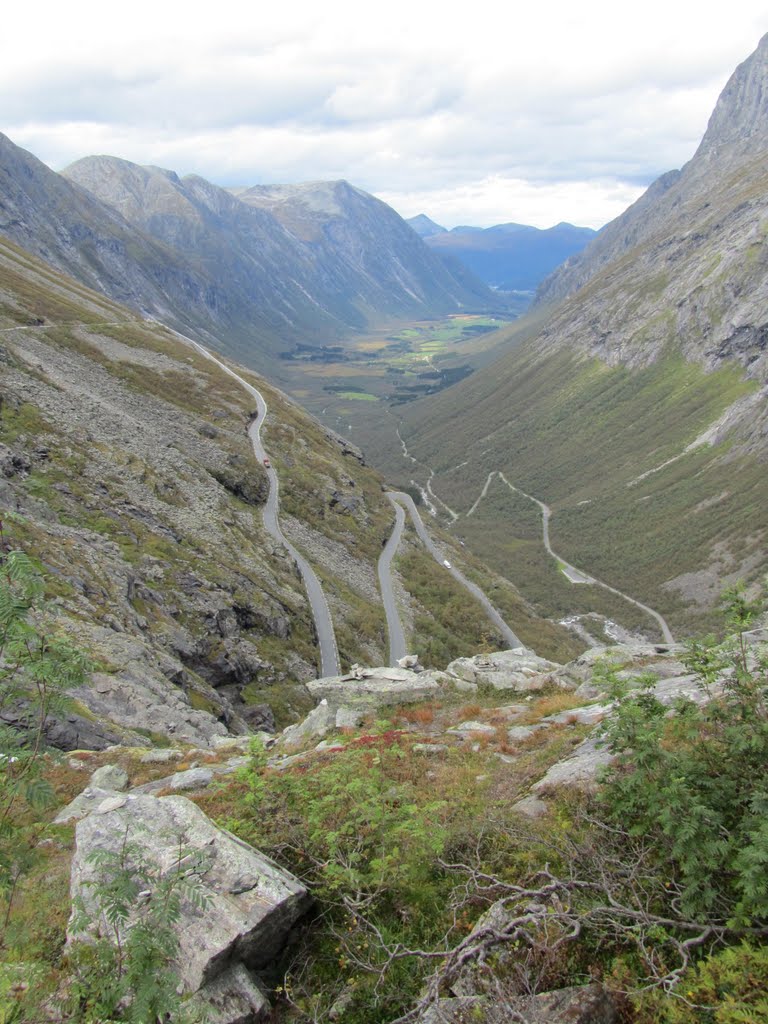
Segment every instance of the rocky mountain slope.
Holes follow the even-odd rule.
[[[629,747],[642,743],[643,714],[688,734],[738,714],[738,695],[719,672],[701,673],[684,645],[644,644],[593,648],[568,664],[557,664],[520,649],[457,659],[442,672],[380,667],[309,683],[314,708],[301,722],[255,744],[239,736],[202,749],[176,739],[162,751],[124,743],[101,752],[79,750],[63,760],[38,759],[56,794],[37,826],[50,839],[37,850],[2,929],[24,926],[11,960],[44,949],[44,970],[32,973],[19,1001],[29,1007],[61,1004],[69,988],[59,980],[75,970],[81,992],[91,993],[113,969],[103,945],[120,941],[124,964],[133,964],[128,925],[171,929],[165,963],[188,1011],[202,1006],[220,1023],[300,1020],[295,1008],[311,1005],[317,1021],[503,1024],[510,1014],[543,1024],[617,1024],[621,1019],[676,1021],[665,1012],[675,984],[690,994],[695,981],[687,947],[676,939],[703,932],[679,899],[701,875],[658,835],[629,831],[645,806],[621,819],[613,810],[622,786],[633,784]],[[758,989],[752,970],[742,983],[737,963],[727,993],[708,992],[706,1006],[741,997],[751,1004]],[[704,779],[653,780],[680,800],[696,799],[714,778],[711,760]],[[747,674],[757,671],[767,631],[754,628],[741,636],[738,650]],[[100,925],[131,879],[142,894],[106,931]],[[701,957],[741,937],[722,930],[720,905],[705,918],[715,939]],[[117,994],[136,1003],[145,977],[125,969],[117,975]],[[184,895],[169,922],[159,916],[156,904],[169,897],[168,878]],[[77,953],[81,941],[103,944],[96,977]],[[650,772],[687,754],[683,741],[677,751],[646,751]],[[675,839],[698,827],[692,817],[674,822]],[[661,1003],[649,987],[646,967],[653,957]],[[733,847],[735,830],[728,818],[719,845]],[[153,970],[154,996],[162,999],[162,975]],[[44,873],[49,882],[38,896],[34,880]],[[638,947],[651,950],[637,969]],[[66,949],[70,962],[52,972]],[[747,773],[744,792],[759,784]],[[696,735],[698,755],[709,737]],[[616,779],[604,774],[619,760]]]
[[[440,396],[407,409],[401,432],[412,454],[437,473],[431,485],[459,517],[452,528],[488,557],[492,546],[514,580],[543,607],[596,611],[594,587],[569,583],[542,550],[540,512],[525,496],[512,493],[497,476],[484,499],[475,505],[490,474],[501,470],[509,483],[552,507],[551,542],[566,560],[663,612],[679,628],[707,628],[721,585],[741,576],[755,580],[766,570],[766,386],[768,382],[768,247],[764,244],[768,216],[768,36],[724,89],[698,152],[682,172],[663,177],[623,216],[607,228],[542,291],[542,298],[566,297],[548,311],[536,309],[540,322],[529,339],[517,345],[524,323],[507,332],[509,355]]]
[[[0,239],[0,499],[6,547],[20,547],[41,561],[62,624],[96,662],[90,684],[77,693],[67,713],[51,720],[48,740],[59,746],[103,746],[122,737],[162,742],[170,735],[203,745],[219,736],[290,720],[308,703],[304,683],[319,673],[314,627],[302,581],[288,552],[266,532],[261,519],[269,482],[246,433],[256,403],[237,381],[170,330],[76,283],[17,247]],[[284,536],[306,556],[322,580],[343,665],[386,661],[387,639],[376,570],[380,550],[394,527],[394,512],[382,489],[382,480],[354,446],[313,420],[270,384],[253,378],[269,407],[260,438],[279,479],[280,521]],[[397,564],[396,591],[411,642],[444,662],[496,633],[480,607],[470,610],[463,589],[408,539]],[[537,622],[511,587],[504,592],[530,643]],[[2,707],[0,719],[23,725],[24,709]],[[461,618],[450,632],[438,620],[457,615]],[[428,636],[423,623],[434,623],[438,636]],[[544,634],[553,642],[553,626],[543,623]]]
[[[765,190],[760,158],[768,147],[768,117],[766,113],[765,83],[768,78],[768,36],[764,36],[754,53],[736,69],[718,100],[701,143],[693,157],[681,170],[672,170],[661,176],[626,212],[604,227],[583,252],[570,258],[543,283],[536,298],[539,304],[557,301],[575,292],[598,274],[602,268],[640,246],[666,243],[663,262],[672,263],[679,252],[670,249],[676,239],[691,250],[724,247],[716,235],[722,231],[726,237],[730,226],[719,222],[724,215],[732,222],[732,234],[748,245],[759,242],[761,235],[749,235],[750,220],[759,222],[760,194]]]
[[[503,291],[534,291],[547,275],[566,260],[575,257],[595,236],[595,230],[561,223],[545,230],[515,223],[501,224],[486,229],[462,227],[447,231],[422,216],[407,221],[435,253],[453,255],[482,280],[495,289]]]
[[[292,230],[270,211],[248,203],[196,176],[180,179],[172,171],[141,167],[112,157],[91,157],[77,162],[59,176],[3,136],[0,140],[0,233],[84,283],[175,326],[194,328],[251,366],[280,373],[279,353],[299,342],[329,342],[372,323],[399,317],[431,316],[471,308],[493,308],[498,304],[491,292],[464,270],[452,271],[417,240],[390,207],[343,183],[320,187],[334,191],[344,215],[318,219],[316,239]]]
[[[404,221],[387,205],[345,181],[307,183],[300,185],[257,186],[235,191],[238,199],[252,209],[269,213],[289,232],[304,244],[313,264],[324,269],[327,276],[326,290],[349,297],[366,322],[381,317],[419,318],[429,311],[447,313],[470,309],[492,309],[501,306],[476,277],[451,260],[447,262],[435,256],[421,243],[416,241]]]

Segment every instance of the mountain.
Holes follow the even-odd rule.
[[[709,121],[706,133],[694,156],[681,171],[671,171],[661,177],[622,215],[601,230],[597,238],[542,283],[536,300],[540,305],[571,295],[597,274],[602,267],[640,245],[651,245],[654,236],[669,240],[678,232],[682,243],[705,247],[708,239],[686,234],[692,224],[720,229],[715,220],[721,211],[734,218],[739,214],[739,195],[749,204],[763,180],[758,157],[768,149],[768,122],[765,89],[768,78],[768,36],[764,36],[755,53],[737,68],[719,98]],[[708,191],[713,188],[731,193],[731,197],[710,195]],[[744,231],[746,219],[739,223],[734,222],[734,235]]]
[[[326,273],[325,289],[351,302],[366,323],[383,317],[413,318],[461,311],[500,308],[499,302],[480,281],[464,271],[457,273],[453,265],[432,254],[391,207],[345,181],[259,186],[238,190],[237,199],[249,208],[271,216],[302,245],[311,262]]]
[[[755,53],[737,69],[721,96],[699,149],[682,171],[665,175],[625,214],[606,228],[543,287],[535,317],[505,332],[506,356],[440,395],[406,408],[400,430],[411,455],[435,472],[430,486],[458,516],[452,528],[486,558],[491,556],[537,605],[551,614],[604,612],[643,626],[639,609],[593,586],[570,584],[541,545],[541,511],[521,491],[551,506],[550,541],[562,558],[664,614],[674,629],[709,629],[722,585],[743,577],[754,583],[765,573],[768,538],[768,406],[768,246],[768,40],[765,36]],[[650,637],[657,628],[648,617],[643,628]]]
[[[424,214],[421,214],[414,217],[406,219],[406,222],[420,237],[425,238],[438,234],[445,233],[447,229],[437,224]]]
[[[114,298],[180,327],[192,327],[251,365],[280,371],[279,354],[297,343],[322,343],[365,328],[368,323],[498,306],[496,297],[464,270],[454,273],[425,247],[389,207],[343,182],[316,187],[334,195],[336,215],[317,210],[316,230],[292,229],[257,202],[245,202],[195,175],[182,179],[171,171],[138,165],[111,157],[91,157],[77,162],[59,176],[3,136],[0,140],[0,232],[53,265]]]
[[[116,211],[73,183],[52,171],[34,156],[16,146],[5,136],[0,134],[0,234],[85,284],[137,309],[147,309],[170,321],[183,322],[200,328],[211,322],[211,309],[217,305],[218,290],[215,278],[202,267],[193,267],[171,249],[133,227]]]
[[[503,291],[533,291],[554,268],[583,249],[596,236],[594,230],[561,223],[545,230],[515,223],[501,224],[486,229],[464,226],[450,230],[428,231],[422,223],[419,232],[433,252],[452,255],[458,259],[474,274],[495,289]]]

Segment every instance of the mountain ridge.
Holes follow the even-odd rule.
[[[412,218],[408,222],[434,252],[444,255],[449,254],[458,259],[471,271],[492,287],[501,291],[533,291],[554,268],[583,249],[596,234],[592,228],[580,228],[564,221],[545,230],[513,222],[499,224],[486,228],[462,226],[447,230],[421,215],[424,219]]]
[[[299,341],[319,345],[365,327],[369,323],[460,311],[471,306],[498,308],[498,299],[464,269],[457,273],[430,253],[390,208],[350,185],[342,198],[363,209],[366,229],[359,235],[331,224],[316,247],[296,236],[268,211],[245,203],[199,176],[179,177],[175,172],[111,157],[83,158],[58,175],[4,136],[0,141],[0,229],[7,237],[86,284],[181,328],[193,328],[246,363],[281,374],[279,354]],[[360,260],[340,257],[351,241],[357,246]]]

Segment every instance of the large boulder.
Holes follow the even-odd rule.
[[[204,905],[184,905],[181,918],[175,926],[179,942],[178,971],[180,993],[197,995],[219,1024],[261,1019],[270,1009],[255,972],[274,962],[295,922],[308,909],[311,899],[303,884],[247,844],[215,826],[193,802],[178,796],[159,798],[148,795],[113,794],[77,825],[71,876],[72,905],[82,905],[89,922],[85,931],[75,932],[75,914],[70,921],[69,942],[113,933],[103,920],[97,894],[101,870],[91,856],[97,851],[124,852],[129,866],[140,860],[151,868],[155,879],[177,871],[187,871],[204,897]]]
[[[541,689],[555,680],[555,673],[561,666],[538,656],[522,647],[509,650],[457,659],[449,664],[446,670],[447,674],[467,683],[499,690],[529,691]]]
[[[327,700],[329,707],[335,710],[342,706],[350,706],[374,711],[386,706],[426,700],[437,696],[441,690],[440,675],[424,672],[418,673],[402,668],[356,668],[346,676],[328,677],[309,682],[306,687],[317,701]]]

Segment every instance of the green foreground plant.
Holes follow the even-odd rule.
[[[53,790],[43,775],[46,726],[50,715],[60,706],[67,689],[84,681],[89,659],[56,630],[55,618],[44,602],[44,582],[36,565],[24,552],[10,549],[0,521],[0,1022],[13,1021],[22,1011],[23,1003],[40,972],[30,965],[20,966],[8,942],[15,894],[22,879],[36,864],[41,843],[49,829],[41,814],[54,800]]]
[[[162,870],[144,857],[140,845],[125,840],[119,850],[95,849],[88,859],[98,875],[87,883],[88,895],[75,906],[71,932],[81,935],[70,956],[71,980],[68,1013],[77,1020],[96,1022],[119,1019],[134,1024],[159,1024],[163,1022],[190,1022],[201,1017],[194,1006],[184,1006],[178,991],[177,959],[180,947],[178,927],[184,906],[202,912],[209,902],[196,874],[199,861],[194,854],[180,846],[172,870]]]

